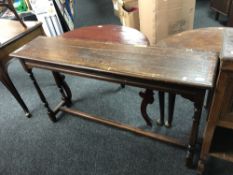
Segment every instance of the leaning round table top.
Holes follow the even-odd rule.
[[[123,44],[142,45],[149,45],[149,42],[145,35],[135,29],[123,26],[113,25],[98,25],[92,26],[82,27],[66,33],[65,33],[60,37],[69,38],[77,38],[87,40],[99,41],[117,43]],[[222,38],[224,27],[210,27],[208,28],[202,28],[191,30],[185,31],[171,36],[159,42],[154,46],[159,47],[163,47],[184,48],[205,51],[209,51],[220,52],[222,43]]]
[[[208,28],[203,28],[185,31],[174,35],[167,38],[159,42],[158,42],[156,46],[165,48],[167,47],[180,48],[195,49],[193,50],[207,51],[220,52],[222,45],[222,37],[224,28],[222,27],[210,27]]]
[[[61,35],[61,37],[73,39],[91,40],[94,41],[108,42],[121,44],[136,45],[148,46],[149,42],[147,38],[144,34],[137,30],[132,28],[118,25],[94,25],[96,26],[92,26],[82,27],[68,32]]]

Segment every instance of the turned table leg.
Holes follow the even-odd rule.
[[[11,93],[15,98],[23,109],[25,113],[26,117],[30,118],[31,116],[31,115],[27,107],[17,90],[11,80],[6,69],[5,68],[5,67],[0,65],[0,80],[3,84]]]
[[[57,118],[56,120],[56,114],[52,110],[49,105],[44,95],[37,82],[33,74],[32,69],[25,69],[29,75],[31,79],[32,80],[38,94],[45,107],[47,110],[48,115],[51,121],[56,122]]]
[[[194,102],[194,112],[193,121],[192,125],[191,132],[189,140],[188,149],[186,157],[186,163],[187,167],[193,168],[193,160],[195,149],[196,144],[197,142],[199,126],[202,110],[203,104],[205,93],[205,92],[202,93],[200,93],[195,96],[192,101]]]

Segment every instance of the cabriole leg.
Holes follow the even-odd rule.
[[[72,102],[72,94],[70,89],[65,80],[65,76],[60,74],[61,73],[56,72],[52,72],[56,83],[62,96],[62,100],[66,102],[64,103],[68,106],[71,106]]]
[[[25,113],[26,117],[30,118],[31,116],[30,112],[29,112],[28,108],[21,97],[11,80],[9,76],[7,71],[0,67],[0,80],[4,85],[11,93],[15,98],[23,109]]]
[[[147,108],[148,104],[152,104],[154,102],[153,91],[148,89],[146,89],[145,92],[141,92],[138,94],[142,97],[141,110],[142,115],[148,126],[152,126],[152,122],[151,119],[147,113]]]

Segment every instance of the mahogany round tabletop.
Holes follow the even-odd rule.
[[[145,46],[149,45],[149,42],[147,38],[144,34],[139,31],[135,29],[123,26],[117,25],[99,25],[97,26],[92,26],[82,27],[69,32],[63,34],[61,37],[74,39],[78,38],[79,39],[96,41],[107,42],[123,44],[136,45],[141,45]]]
[[[207,51],[220,52],[222,45],[223,39],[222,37],[224,28],[222,27],[211,27],[207,28],[203,28],[185,31],[174,35],[167,38],[159,42],[158,42],[156,46],[160,47],[164,47],[181,48],[198,50],[203,51]]]

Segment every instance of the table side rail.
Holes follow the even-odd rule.
[[[117,83],[124,83],[124,84],[133,86],[143,88],[155,89],[160,91],[176,93],[184,95],[194,95],[199,92],[204,91],[211,88],[211,87],[206,88],[191,86],[186,86],[182,85],[163,82],[157,81],[148,80],[140,78],[136,78],[122,75],[118,75],[111,73],[107,73],[88,70],[62,66],[47,63],[37,62],[39,61],[25,60],[24,58],[23,62],[27,67],[28,68],[40,68],[42,69],[54,71],[61,72],[69,74],[74,75],[85,77],[102,80]]]

